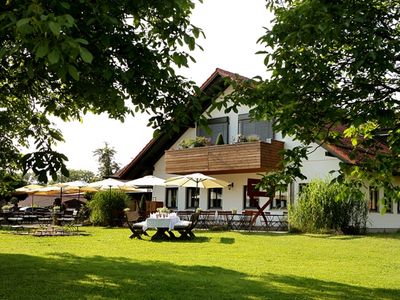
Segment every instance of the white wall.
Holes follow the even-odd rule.
[[[300,183],[306,183],[315,178],[329,179],[333,177],[330,171],[339,169],[339,159],[330,156],[326,156],[326,150],[315,143],[311,145],[311,151],[307,161],[303,162],[302,172],[308,179],[294,182],[294,194],[297,195]],[[259,178],[260,176],[254,173],[250,174],[225,174],[215,175],[214,177],[233,183],[233,188],[230,189],[226,188],[223,191],[222,210],[230,210],[234,208],[240,212],[243,208],[243,186],[247,184],[247,178]],[[372,228],[400,228],[400,214],[397,213],[397,203],[395,203],[393,209],[393,213],[384,215],[377,213],[370,213],[367,227]],[[233,142],[238,133],[238,115],[232,112],[227,115],[222,111],[215,111],[211,113],[211,118],[225,117],[229,116],[229,143]],[[154,165],[154,175],[163,178],[168,178],[174,176],[174,174],[165,174],[165,155]],[[275,139],[285,142],[285,148],[290,149],[300,144],[298,142],[289,137],[284,137],[279,133],[275,133]],[[182,136],[170,149],[177,149],[180,142],[184,139],[196,137],[196,128],[189,128]],[[179,188],[178,193],[178,210],[185,210],[185,188]],[[154,187],[153,196],[159,201],[165,201],[165,187]],[[201,188],[200,193],[200,209],[207,210],[207,190]],[[245,107],[241,107],[238,114],[248,113],[249,108]],[[263,205],[267,199],[261,197],[259,205]],[[282,213],[282,210],[273,209],[273,213]],[[231,92],[228,88],[226,92]]]

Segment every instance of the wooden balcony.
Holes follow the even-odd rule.
[[[219,145],[195,148],[174,150],[169,150],[165,152],[166,173],[175,174],[187,174],[197,172],[208,174],[248,173],[257,172],[265,172],[279,169],[281,159],[279,153],[284,147],[284,143],[273,139],[270,144],[262,141],[224,145]]]

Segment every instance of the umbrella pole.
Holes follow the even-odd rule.
[[[199,192],[198,182],[196,179],[196,188],[197,198],[196,196],[197,202],[197,207],[195,208],[198,208],[200,203]]]

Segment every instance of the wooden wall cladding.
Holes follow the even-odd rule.
[[[260,172],[279,169],[281,160],[279,152],[284,149],[284,143],[279,141],[272,140],[271,143],[261,141],[226,145],[219,145],[187,149],[171,150],[165,151],[166,173],[175,174],[187,174],[197,172],[208,174],[222,174],[233,173],[256,172]]]

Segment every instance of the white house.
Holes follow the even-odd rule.
[[[122,179],[133,179],[152,174],[157,177],[166,178],[178,175],[198,172],[222,179],[231,183],[230,187],[222,189],[201,189],[199,198],[195,198],[195,188],[169,187],[154,187],[152,197],[158,201],[163,201],[167,207],[178,210],[192,210],[197,206],[204,210],[227,210],[236,209],[240,212],[247,209],[253,209],[246,192],[247,179],[260,178],[260,173],[271,171],[279,167],[279,151],[284,148],[289,149],[297,145],[297,142],[287,137],[283,138],[279,132],[273,132],[271,124],[265,121],[251,122],[248,116],[249,108],[243,106],[238,113],[231,112],[227,114],[222,111],[210,111],[209,125],[212,130],[212,134],[208,135],[204,130],[195,126],[191,128],[185,128],[171,135],[161,135],[151,140],[137,156],[127,165],[113,176]],[[317,143],[313,144],[314,150],[304,163],[302,171],[308,180],[294,182],[289,185],[286,193],[280,194],[267,209],[273,213],[278,214],[285,212],[288,203],[295,203],[297,195],[303,185],[315,178],[328,178],[330,170],[338,170],[340,161],[351,162],[345,149],[333,146],[318,147]],[[379,200],[383,195],[383,191],[375,191],[371,190],[368,194],[370,203],[369,220],[367,226],[370,230],[395,230],[400,228],[400,204],[394,202],[390,211],[383,215],[379,211]],[[238,75],[219,69],[217,69],[200,88],[211,97],[217,98],[232,91],[232,87],[228,86],[224,78],[228,77],[233,78]],[[186,149],[181,149],[180,145],[183,140],[200,136],[208,136],[214,144],[218,134],[222,134],[225,144]],[[250,136],[257,135],[261,140],[245,143],[237,143],[238,135]],[[260,198],[260,207],[268,198]]]

